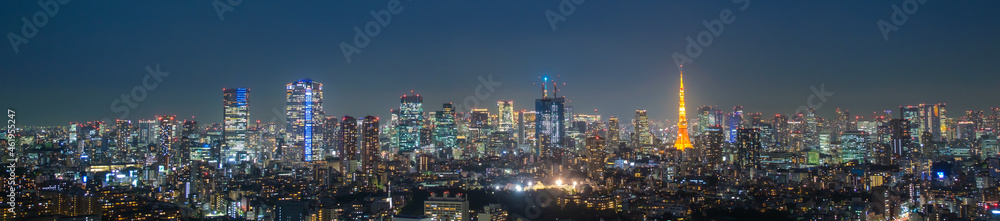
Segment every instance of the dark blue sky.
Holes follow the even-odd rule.
[[[735,17],[692,64],[685,65],[688,106],[716,105],[727,110],[739,103],[749,112],[788,113],[805,104],[812,85],[835,93],[818,111],[829,116],[837,106],[861,115],[906,104],[948,102],[951,117],[959,117],[964,110],[981,110],[1000,104],[997,94],[1000,68],[1000,1],[927,0],[886,42],[876,24],[879,19],[890,21],[893,4],[901,5],[906,1],[751,1],[745,11],[732,1],[584,1],[553,32],[544,12],[558,9],[560,1],[401,1],[402,9],[349,64],[338,46],[342,42],[353,42],[354,28],[373,20],[370,11],[387,9],[386,1],[244,1],[220,20],[211,1],[71,1],[62,7],[16,54],[6,40],[0,50],[0,105],[16,107],[22,125],[55,125],[119,116],[110,108],[113,101],[142,83],[146,66],[160,65],[161,70],[171,73],[130,112],[129,119],[151,118],[156,114],[172,114],[205,122],[221,122],[222,87],[250,87],[251,119],[265,121],[272,118],[271,108],[284,108],[284,84],[306,77],[325,84],[325,107],[328,115],[388,115],[388,109],[398,107],[399,96],[412,90],[424,96],[425,111],[437,111],[444,102],[461,103],[480,84],[476,77],[492,75],[494,81],[503,83],[481,104],[495,111],[497,99],[514,99],[516,109],[531,109],[540,92],[536,84],[539,75],[559,76],[561,95],[567,96],[578,113],[594,111],[631,120],[634,109],[647,109],[654,120],[676,119],[677,69],[670,54],[685,51],[686,39],[706,30],[701,21],[718,19],[720,11],[729,9]],[[0,4],[0,32],[21,34],[22,19],[43,10],[33,1],[5,1]]]

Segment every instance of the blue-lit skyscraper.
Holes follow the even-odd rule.
[[[743,114],[742,106],[734,106],[734,112],[730,114],[727,124],[729,132],[729,137],[728,142],[736,142],[738,135],[738,129],[742,128]]]
[[[396,134],[398,142],[398,147],[401,152],[410,152],[421,147],[420,138],[420,132],[423,127],[423,119],[422,96],[416,95],[405,95],[400,98],[399,120],[396,126]]]
[[[304,161],[320,160],[324,158],[323,137],[322,133],[318,133],[325,115],[323,108],[323,84],[307,79],[303,79],[286,85],[287,95],[286,111],[287,123],[286,131],[287,135],[288,143],[293,146],[294,153],[284,153],[294,155],[292,159],[300,159]]]
[[[249,156],[246,151],[247,139],[247,132],[249,121],[249,114],[247,101],[248,89],[244,88],[228,88],[223,89],[224,123],[224,132],[223,130],[224,144],[223,153],[224,157],[223,161],[228,162],[246,161],[250,160]]]

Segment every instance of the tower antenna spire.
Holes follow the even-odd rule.
[[[674,144],[674,147],[678,150],[682,150],[693,147],[688,136],[687,125],[688,125],[686,116],[685,97],[684,87],[683,80],[683,65],[679,65],[680,76],[679,99],[679,118],[677,128],[678,126],[678,134],[677,139]]]

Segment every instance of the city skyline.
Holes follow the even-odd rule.
[[[538,77],[546,75],[568,84],[561,91],[579,111],[596,109],[606,116],[628,116],[636,109],[648,109],[651,120],[677,119],[672,107],[677,102],[670,85],[676,85],[674,53],[686,54],[688,37],[694,38],[706,28],[702,21],[715,21],[720,10],[732,10],[735,18],[687,67],[690,88],[688,106],[716,105],[721,108],[742,105],[752,112],[789,114],[805,104],[813,86],[835,93],[823,106],[845,108],[859,114],[924,103],[947,103],[955,110],[985,110],[1000,99],[990,96],[975,98],[965,94],[990,94],[995,88],[989,83],[999,68],[995,63],[997,43],[986,39],[996,34],[995,19],[987,19],[986,8],[966,3],[927,2],[886,40],[880,32],[876,21],[891,19],[893,4],[837,3],[821,6],[816,3],[780,3],[754,2],[742,10],[743,2],[619,4],[587,1],[552,30],[544,12],[558,8],[558,2],[497,4],[492,7],[470,4],[415,3],[404,1],[403,9],[361,53],[352,55],[349,64],[338,46],[341,42],[353,42],[354,28],[373,19],[368,11],[384,10],[385,4],[372,2],[356,3],[327,16],[351,18],[328,25],[307,18],[308,12],[290,13],[304,8],[304,3],[240,4],[220,20],[210,5],[183,7],[174,4],[96,3],[122,9],[108,15],[92,17],[88,7],[74,8],[74,4],[66,4],[32,40],[0,56],[4,73],[15,73],[5,80],[3,105],[24,111],[22,120],[32,125],[61,125],[66,123],[122,118],[125,102],[113,103],[137,86],[142,87],[149,68],[165,74],[135,107],[128,107],[128,120],[149,119],[154,115],[172,114],[205,122],[219,122],[222,112],[215,110],[216,96],[204,96],[220,88],[241,87],[253,89],[255,105],[250,106],[251,122],[271,120],[271,108],[282,108],[281,84],[305,78],[329,83],[326,110],[332,115],[387,116],[395,98],[412,90],[425,96],[428,104],[449,103],[460,104],[482,84],[479,77],[498,83],[479,107],[490,107],[495,100],[514,100],[516,110],[530,110],[529,103],[536,98]],[[83,33],[71,28],[73,24],[143,16],[135,8],[152,11],[176,10],[179,17],[146,24],[128,21]],[[0,26],[14,34],[22,25],[20,18],[40,10],[35,3],[9,2],[0,20]],[[320,34],[293,42],[272,34],[256,34],[258,29],[289,34],[298,32],[267,22],[264,10],[278,11],[277,23],[319,28]],[[74,36],[95,46],[75,46],[56,36]],[[955,34],[979,44],[972,45],[946,40]],[[127,37],[123,42],[110,43],[104,37],[109,36]],[[382,88],[360,96],[353,92],[373,87]],[[414,39],[402,36],[439,30],[439,35],[416,34]],[[56,88],[30,86],[45,80]],[[833,109],[821,108],[819,115],[828,116]],[[68,113],[58,106],[80,107]],[[511,20],[505,13],[526,14]],[[318,3],[311,12],[333,3]],[[501,39],[505,36],[532,36],[528,38]],[[458,28],[437,27],[442,22]],[[799,23],[781,21],[794,17]],[[854,16],[838,16],[851,10]],[[436,56],[417,56],[418,51]],[[774,51],[769,57],[756,54]],[[178,29],[192,26],[196,31]],[[183,47],[163,47],[172,43]],[[267,58],[264,54],[287,58]],[[210,65],[200,61],[215,59]],[[594,40],[601,44],[583,45]],[[62,61],[52,66],[50,60]]]
[[[660,220],[1000,220],[1000,74],[999,1],[945,1],[923,0],[778,2],[749,0],[620,2],[579,0],[446,2],[405,0],[268,2],[233,0],[182,2],[38,0],[0,2],[0,33],[5,32],[11,50],[0,49],[0,105],[7,108],[5,129],[0,131],[4,175],[0,184],[0,220],[191,220],[320,221],[353,220],[408,221]]]

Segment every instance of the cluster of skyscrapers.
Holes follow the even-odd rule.
[[[901,106],[896,114],[888,110],[856,117],[839,108],[829,120],[818,116],[815,108],[787,115],[745,112],[742,106],[723,109],[711,105],[696,108],[689,123],[682,72],[680,79],[677,121],[650,119],[648,110],[636,110],[631,121],[612,116],[604,120],[601,115],[575,113],[565,97],[558,96],[558,83],[542,77],[542,93],[534,102],[534,108],[518,110],[512,100],[498,100],[496,108],[475,108],[460,113],[451,102],[425,107],[423,97],[415,93],[402,95],[387,119],[371,116],[328,116],[324,109],[323,84],[306,78],[286,84],[285,122],[251,121],[249,88],[223,88],[221,123],[204,124],[164,114],[149,120],[71,123],[67,126],[22,128],[15,141],[27,149],[21,154],[23,170],[30,171],[16,187],[39,190],[25,193],[19,207],[31,216],[77,216],[121,220],[148,220],[180,218],[274,220],[399,219],[478,220],[533,219],[531,213],[522,213],[509,202],[487,202],[483,208],[469,208],[469,196],[448,191],[479,191],[516,198],[520,192],[552,194],[558,206],[582,205],[581,210],[637,219],[706,218],[693,211],[746,209],[777,211],[791,217],[823,217],[835,219],[894,219],[918,217],[998,218],[1000,197],[1000,148],[996,131],[1000,126],[1000,109],[969,111],[959,118],[948,118],[945,103]],[[419,190],[431,193],[415,217],[402,209]],[[824,191],[842,197],[834,201],[797,193]]]

